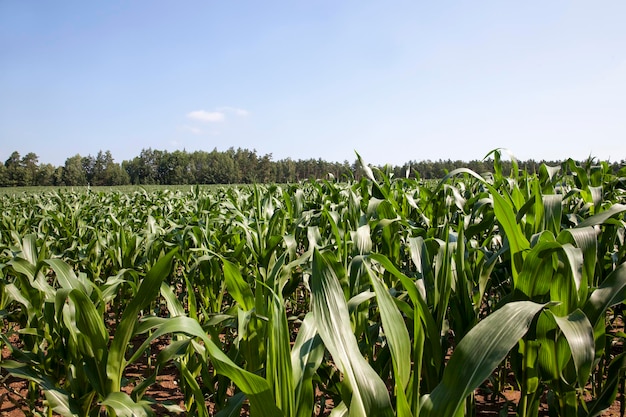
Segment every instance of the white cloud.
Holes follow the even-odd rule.
[[[188,118],[204,122],[222,122],[225,118],[225,114],[221,111],[211,111],[213,112],[202,110],[197,110],[189,113],[187,115]]]
[[[236,114],[238,116],[242,116],[244,117],[249,115],[249,113],[247,110],[239,108],[224,106],[226,107],[222,107],[218,108],[218,111],[224,112],[228,112]]]

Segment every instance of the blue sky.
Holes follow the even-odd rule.
[[[519,159],[554,159],[595,157],[617,161],[626,158],[626,3],[622,0],[590,1],[323,1],[162,1],[158,0],[42,1],[0,0],[0,160],[4,162],[15,149],[23,155],[34,151],[42,162],[62,165],[67,157],[110,150],[118,162],[138,155],[143,148],[194,151],[242,147],[273,155],[274,160],[290,157],[294,159],[321,158],[331,161],[355,161],[355,149],[371,164],[401,164],[410,160],[479,159],[494,148],[506,147]]]

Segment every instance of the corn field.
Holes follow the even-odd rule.
[[[185,403],[168,405],[168,413],[198,416],[343,416],[456,417],[477,415],[475,394],[479,388],[500,397],[509,389],[521,394],[514,407],[517,417],[537,416],[544,405],[554,417],[597,416],[623,395],[626,354],[620,352],[626,333],[614,330],[621,321],[621,307],[626,295],[626,167],[615,176],[606,162],[569,160],[560,166],[542,166],[537,175],[519,171],[513,160],[511,174],[503,173],[500,151],[493,151],[493,172],[479,173],[459,168],[435,183],[400,177],[362,163],[364,178],[343,183],[332,179],[287,185],[263,185],[180,191],[93,192],[63,190],[0,196],[0,316],[2,320],[0,382],[16,378],[28,381],[27,414],[53,416],[153,416],[156,401],[146,394],[163,372],[174,372]],[[146,364],[145,376],[130,378],[127,369],[138,363]]]

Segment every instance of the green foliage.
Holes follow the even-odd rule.
[[[567,162],[559,166],[541,165],[531,170],[495,149],[478,173],[465,167],[442,173],[437,183],[395,174],[392,168],[368,167],[359,155],[344,183],[333,178],[292,184],[251,186],[70,190],[0,194],[0,318],[4,319],[0,343],[11,355],[0,362],[0,372],[29,381],[28,405],[38,413],[68,416],[152,415],[154,402],[149,393],[161,373],[175,368],[186,414],[231,416],[248,407],[252,416],[307,416],[324,414],[327,402],[333,404],[332,415],[462,416],[475,414],[474,391],[479,388],[501,392],[511,380],[521,395],[517,415],[536,416],[544,397],[553,416],[597,415],[620,394],[626,361],[611,348],[626,336],[611,328],[626,295],[626,174],[601,161]],[[191,154],[148,150],[123,167],[133,182],[202,181],[262,182],[275,175],[270,159],[245,150]],[[69,185],[109,183],[120,173],[108,151],[94,157],[73,156],[56,176]],[[0,170],[0,178],[23,181],[36,171],[37,155],[15,155]],[[300,175],[297,161],[283,161],[284,176]],[[130,378],[130,365],[143,368],[143,377]],[[193,177],[179,167],[194,162]],[[158,339],[160,351],[151,348]]]

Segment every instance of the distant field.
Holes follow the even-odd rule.
[[[15,187],[0,187],[0,195],[10,195],[33,194],[62,191],[63,192],[85,192],[89,191],[96,192],[111,192],[113,191],[125,193],[130,193],[144,190],[148,192],[168,190],[186,192],[195,189],[196,187],[200,190],[213,190],[236,187],[240,188],[253,187],[253,184],[210,184],[188,185],[135,185],[113,186],[74,186],[70,187],[62,186],[37,186]],[[421,181],[426,186],[434,188],[440,180],[431,179]]]
[[[114,186],[76,186],[70,187],[60,186],[43,186],[21,187],[0,187],[0,194],[8,195],[31,194],[56,191],[71,192],[85,192],[89,191],[98,192],[106,192],[115,191],[127,193],[144,190],[149,192],[166,190],[179,191],[185,192],[197,187],[202,190],[208,190],[236,186],[238,185],[230,185],[212,184],[210,185],[136,185]]]

